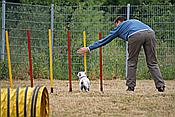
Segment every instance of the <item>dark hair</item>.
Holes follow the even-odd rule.
[[[117,22],[118,24],[118,21],[122,22],[126,20],[127,19],[123,16],[118,16],[120,17],[117,17],[114,21],[115,24]]]

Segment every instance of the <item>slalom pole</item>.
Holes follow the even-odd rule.
[[[8,60],[8,67],[9,71],[10,83],[10,87],[11,89],[13,85],[12,82],[12,71],[11,64],[10,53],[9,42],[8,31],[6,31],[6,47]]]
[[[30,37],[30,31],[27,31],[27,35],[28,43],[28,55],[29,61],[30,75],[31,87],[33,87],[33,83],[32,70],[32,63],[31,50]]]
[[[102,48],[101,46],[99,51],[100,57],[100,91],[103,91],[103,87],[102,76],[102,65],[103,67],[102,60]],[[103,39],[102,38],[102,34],[103,33],[99,32],[99,40]]]
[[[86,57],[86,53],[84,53],[84,69],[87,74],[87,64]],[[83,31],[83,37],[84,47],[86,47],[86,33],[87,32]]]
[[[72,92],[72,73],[71,68],[72,70],[71,65],[71,54],[70,41],[70,33],[68,30],[67,35],[68,42],[67,40],[68,52],[68,72],[69,86],[69,92]]]
[[[22,44],[20,39],[18,43],[20,52],[20,58],[17,62],[21,61],[22,59],[22,47],[21,46]]]
[[[53,71],[52,58],[52,39],[51,34],[51,30],[50,28],[48,32],[49,34],[49,45],[50,59],[50,81],[51,89],[51,93],[53,93]]]
[[[1,81],[0,83],[0,108],[1,106]],[[0,117],[1,117],[1,109],[0,111]]]

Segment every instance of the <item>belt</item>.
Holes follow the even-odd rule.
[[[148,30],[152,31],[154,30],[148,29],[141,29],[143,30],[139,30],[130,34],[129,36],[128,34],[128,38],[135,34],[139,32]]]

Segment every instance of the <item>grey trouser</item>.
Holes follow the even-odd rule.
[[[156,56],[156,42],[155,35],[154,31],[146,30],[145,31],[141,31],[136,33],[130,37],[129,36],[128,43],[128,51],[129,55],[128,60],[128,71],[127,75],[126,84],[128,87],[135,87],[136,85],[136,72],[138,59],[139,53],[141,49],[142,45],[144,50],[146,58],[147,66],[148,67],[151,74],[154,80],[156,88],[164,86],[165,84],[162,77],[157,61]]]

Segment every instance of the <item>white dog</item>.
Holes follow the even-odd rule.
[[[83,88],[87,93],[90,89],[90,81],[87,77],[85,72],[81,71],[80,73],[79,71],[77,75],[79,79],[79,85],[80,91],[83,91]]]

